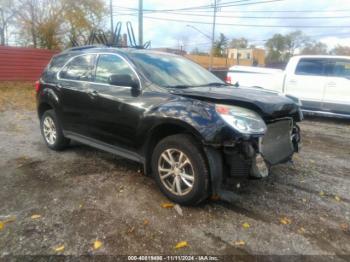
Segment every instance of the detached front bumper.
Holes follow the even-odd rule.
[[[299,147],[300,139],[300,129],[296,124],[295,126],[291,119],[284,119],[271,123],[267,125],[267,130],[264,136],[259,139],[259,144],[258,151],[256,155],[253,159],[252,164],[251,175],[258,177],[264,177],[268,175],[268,170],[270,166],[286,162],[291,160],[294,153],[299,152],[300,146]]]
[[[296,142],[296,138],[301,136],[298,134],[294,134],[297,130],[294,129],[293,122],[292,120],[287,119],[274,122],[267,125],[267,130],[264,136],[260,140],[260,146],[259,150],[263,157],[270,165],[274,165],[280,163],[288,161],[297,150],[294,145]]]
[[[287,162],[292,159],[293,154],[299,151],[300,135],[300,128],[292,122],[294,121],[290,119],[284,119],[272,122],[267,125],[267,130],[264,136],[245,141],[233,148],[227,149],[229,148],[224,149],[225,161],[226,165],[228,165],[230,171],[228,175],[232,177],[250,175],[254,177],[266,177],[269,173],[269,168],[274,165]]]
[[[299,151],[300,139],[300,130],[298,126],[294,124],[291,119],[284,119],[267,124],[268,129],[263,137],[257,137],[242,141],[240,143],[226,144],[223,149],[208,147],[205,148],[209,163],[212,185],[212,190],[214,194],[218,194],[223,198],[227,198],[228,192],[221,187],[227,178],[248,176],[259,177],[259,178],[268,176],[270,167],[276,164],[287,162],[292,159],[293,154]]]

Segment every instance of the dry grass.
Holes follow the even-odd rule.
[[[30,82],[0,82],[0,112],[7,110],[35,110],[35,93],[34,84]]]

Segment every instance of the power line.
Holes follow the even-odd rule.
[[[196,6],[188,7],[173,9],[144,9],[145,12],[155,12],[176,11],[184,11],[197,9],[201,9],[206,8],[204,9],[213,8],[213,5],[199,5],[201,6]],[[237,0],[237,1],[222,3],[225,4],[230,4],[242,2],[253,1],[251,0]],[[126,9],[131,10],[137,10],[136,8],[132,8],[119,6],[115,6],[117,7]]]
[[[298,16],[275,16],[271,17],[261,16],[241,16],[223,15],[219,15],[216,17],[229,18],[248,19],[343,19],[350,18],[350,16],[302,16],[304,17]],[[210,17],[213,15],[207,14],[196,14],[192,13],[191,16]],[[167,12],[167,14],[181,15],[185,15],[187,16],[190,14],[186,14],[177,12]]]
[[[348,26],[341,25],[343,26],[337,25],[327,25],[323,26],[317,25],[271,25],[251,24],[244,24],[224,23],[217,23],[217,25],[228,26],[247,27],[251,27],[280,28],[345,28]],[[187,23],[206,24],[213,24],[209,22],[196,21],[190,20],[183,20],[168,18],[162,18],[147,16],[143,16],[146,18],[156,20],[170,21]]]
[[[223,3],[217,6],[217,8],[228,7],[239,6],[252,5],[270,3],[275,2],[286,1],[284,0],[262,0],[264,1],[256,0],[239,0],[241,1],[236,1]],[[192,11],[198,9],[210,9],[214,8],[213,5],[204,5],[202,6],[196,6],[184,8],[172,9],[144,9],[144,12],[160,12],[179,11]],[[132,8],[120,6],[114,6],[117,8],[124,8],[124,9],[136,11],[137,10],[136,8]],[[251,1],[256,1],[254,2],[249,2]],[[247,2],[245,3],[240,3],[242,2]]]
[[[339,10],[239,10],[221,10],[220,13],[338,13],[338,12],[342,13],[346,12],[350,12],[350,9],[341,9],[343,10],[337,9]],[[195,10],[197,11],[189,10],[182,10],[180,11],[185,13],[184,14],[189,12],[194,13],[192,12],[201,13],[210,13],[213,11],[211,10]],[[137,9],[125,7],[115,6],[115,8],[122,8],[127,9],[122,11],[126,11],[129,10],[129,11],[133,10],[137,10]],[[177,11],[179,10],[173,10],[169,11],[164,11],[165,12],[170,12]],[[149,12],[158,12],[155,10],[149,10]],[[164,12],[163,11],[159,11],[162,12]]]
[[[350,15],[332,16],[267,16],[245,16],[225,15],[217,15],[217,17],[222,18],[227,18],[248,19],[299,19],[303,20],[304,19],[308,20],[309,19],[346,19],[350,18]],[[191,13],[190,15],[192,16],[205,17],[212,17],[212,15],[208,14],[201,14]],[[135,15],[136,13],[137,12],[125,13],[121,13],[118,11],[114,11],[115,14],[127,16],[128,15]],[[166,12],[166,14],[170,14],[177,15],[188,16],[189,14],[188,13],[172,12]]]

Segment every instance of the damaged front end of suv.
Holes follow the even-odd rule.
[[[246,177],[263,178],[268,176],[271,166],[291,161],[294,153],[299,152],[300,146],[300,129],[297,123],[302,121],[303,117],[298,99],[259,89],[234,87],[211,87],[206,90],[201,89],[200,93],[193,89],[188,89],[175,92],[180,95],[197,99],[204,103],[203,107],[212,108],[208,114],[217,116],[212,119],[212,125],[207,125],[207,131],[203,132],[205,149],[211,171],[212,190],[214,194],[219,195],[223,198],[227,198],[227,194],[222,188],[228,178]]]
[[[216,111],[225,122],[235,130],[241,134],[239,139],[224,141],[223,146],[225,161],[229,166],[229,176],[243,176],[247,174],[257,178],[265,177],[269,175],[269,170],[270,166],[289,161],[294,153],[299,151],[300,131],[293,118],[288,117],[273,119],[266,122],[255,112],[248,109],[235,106],[223,105],[216,105]]]

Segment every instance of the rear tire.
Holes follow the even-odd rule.
[[[64,137],[62,129],[55,112],[54,110],[49,110],[45,111],[40,120],[40,124],[41,132],[45,142],[50,149],[55,150],[61,150],[68,146],[70,141],[70,140]]]
[[[182,205],[196,205],[208,198],[209,192],[209,170],[203,153],[200,146],[192,136],[184,134],[180,134],[178,135],[173,135],[165,138],[158,143],[153,152],[152,159],[152,168],[155,179],[162,192],[171,200]]]

